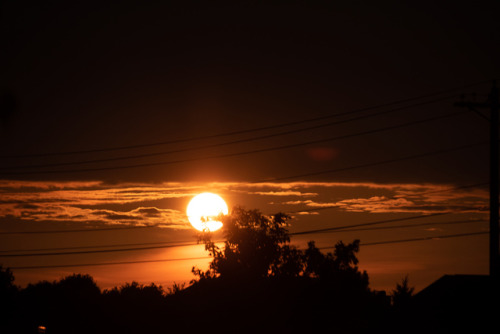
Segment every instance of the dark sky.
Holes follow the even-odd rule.
[[[321,247],[359,238],[365,243],[464,233],[483,233],[479,236],[363,247],[360,260],[376,289],[392,286],[408,272],[420,289],[445,273],[487,273],[487,225],[470,223],[487,218],[487,188],[453,188],[488,181],[488,121],[473,112],[453,106],[463,93],[466,100],[486,101],[493,79],[500,77],[500,3],[496,1],[383,2],[365,1],[272,2],[200,3],[183,1],[178,4],[115,3],[2,1],[0,152],[0,223],[3,252],[19,249],[66,247],[173,240],[195,240],[184,211],[190,198],[199,192],[212,191],[221,194],[229,204],[261,209],[265,213],[296,212],[290,232],[437,213],[444,215],[423,221],[445,225],[382,229],[336,235],[312,235],[295,243],[315,239]],[[192,262],[146,265],[140,271],[135,267],[83,267],[107,287],[133,280],[144,282],[190,281]],[[109,255],[2,258],[4,265],[13,267],[206,256],[201,246],[196,250],[177,249]],[[160,222],[165,226],[124,234],[7,234],[18,231],[40,231],[121,225],[154,225]],[[79,269],[16,270],[20,284],[59,277]],[[263,180],[279,181],[267,184],[255,183]]]
[[[493,1],[472,3],[440,2],[383,4],[370,2],[322,2],[314,4],[299,2],[276,4],[252,2],[169,5],[165,4],[138,5],[40,2],[32,4],[4,0],[2,5],[3,65],[1,86],[4,105],[0,152],[2,156],[78,151],[154,143],[263,127],[328,115],[446,90],[492,79],[499,74],[499,23],[495,16],[500,6]],[[487,125],[473,113],[372,135],[251,155],[146,168],[118,169],[105,172],[65,173],[36,173],[45,170],[97,168],[174,161],[260,149],[366,131],[457,111],[452,105],[458,98],[338,126],[241,144],[153,157],[103,163],[23,169],[9,167],[74,162],[168,151],[259,136],[321,123],[313,123],[208,140],[138,149],[67,156],[3,159],[8,172],[3,178],[56,179],[88,179],[157,181],[223,179],[252,181],[351,166],[431,151],[487,139]],[[439,156],[445,173],[424,171],[413,161],[376,169],[321,177],[389,181],[430,179],[452,181],[454,177],[483,172],[480,165],[462,165],[463,158]],[[479,93],[477,99],[485,99],[490,83],[454,92]],[[311,149],[326,152],[326,157],[311,157]],[[467,160],[481,160],[485,152],[469,155]],[[449,169],[461,166],[456,175],[449,175]]]

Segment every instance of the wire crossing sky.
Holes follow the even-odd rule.
[[[321,124],[313,126],[264,135],[243,139],[235,140],[227,142],[212,144],[174,150],[151,153],[136,155],[99,159],[70,162],[35,165],[21,165],[8,167],[8,169],[19,170],[19,169],[51,167],[64,166],[68,166],[101,162],[126,160],[156,156],[160,156],[184,152],[194,151],[208,148],[219,147],[265,139],[321,128],[373,117],[396,111],[446,100],[457,97],[457,95],[453,95],[455,96],[442,98],[434,100],[397,108],[360,116],[354,118]],[[436,120],[433,118],[425,121],[423,122]],[[360,135],[362,134],[354,134],[354,136]],[[302,144],[296,144],[300,146]]]
[[[254,132],[257,132],[300,124],[304,124],[347,115],[354,114],[380,108],[388,107],[399,104],[405,103],[454,92],[469,88],[483,85],[490,82],[488,80],[476,83],[472,83],[464,86],[452,88],[447,90],[428,94],[416,97],[412,97],[375,106],[369,107],[313,118],[252,129],[235,131],[210,135],[206,136],[181,139],[175,139],[163,142],[119,147],[91,149],[80,151],[43,153],[27,155],[4,156],[3,158],[14,158],[41,157],[63,155],[70,155],[92,153],[124,150],[154,146],[161,146],[171,144],[176,144],[184,142],[203,140],[213,138],[231,136]],[[423,105],[453,98],[460,96],[455,94],[449,97],[444,97],[411,105],[389,110],[381,113],[391,112]],[[334,122],[317,126],[318,127],[327,126],[338,123]],[[307,129],[316,128],[316,126],[306,128]],[[303,129],[299,129],[294,131],[304,131]],[[363,116],[365,117],[372,117],[373,115]]]
[[[486,226],[489,205],[487,192],[489,122],[475,111],[454,106],[462,100],[485,103],[494,79],[500,77],[500,23],[495,16],[500,8],[495,1],[475,4],[415,3],[379,4],[363,1],[359,3],[240,3],[199,5],[195,8],[165,2],[134,7],[125,3],[95,7],[71,2],[59,7],[51,3],[23,4],[11,1],[2,5],[2,26],[6,32],[0,90],[0,257],[3,267],[11,267],[20,286],[43,280],[56,280],[75,271],[92,274],[105,289],[130,281],[168,285],[192,280],[191,267],[206,268],[209,260],[187,218],[186,208],[192,197],[209,191],[222,197],[230,208],[256,209],[264,213],[287,212],[291,217],[287,227],[295,244],[303,246],[312,240],[321,248],[360,238],[362,246],[359,256],[360,268],[368,271],[372,287],[389,290],[407,273],[420,289],[445,274],[483,274],[487,271]]]
[[[159,262],[182,261],[186,261],[204,259],[211,259],[211,257],[205,256],[206,257],[186,258],[177,258],[154,260],[131,261],[113,262],[96,263],[74,264],[52,265],[29,266],[21,267],[12,267],[11,269],[19,270],[34,269],[59,268],[83,267],[94,266],[100,266],[119,265],[128,264],[151,263]],[[443,235],[432,237],[422,238],[418,238],[399,240],[393,240],[370,243],[362,244],[360,245],[364,246],[368,246],[384,244],[401,243],[408,242],[421,241],[425,241],[443,238],[452,238],[470,236],[483,235],[489,232],[478,232],[476,233],[469,233],[450,235]],[[333,246],[331,247],[322,247],[319,249],[330,249],[334,248]]]

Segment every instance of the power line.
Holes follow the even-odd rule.
[[[488,222],[484,219],[478,219],[476,220],[466,220],[458,221],[436,222],[421,223],[406,225],[396,225],[386,226],[370,227],[346,229],[337,230],[331,231],[332,233],[339,232],[349,232],[362,231],[383,230],[392,229],[409,228],[425,226],[445,225],[466,224],[470,223],[475,224],[482,222]]]
[[[390,244],[421,241],[436,240],[450,238],[461,237],[481,235],[488,234],[489,232],[484,231],[482,232],[474,232],[457,234],[453,234],[433,236],[416,238],[402,239],[392,240],[373,242],[364,243],[360,243],[360,246],[369,246],[386,244]],[[317,249],[332,249],[336,246],[328,246],[326,247],[320,247]]]
[[[39,157],[60,156],[92,153],[105,152],[124,150],[174,144],[193,141],[236,135],[273,129],[324,120],[335,117],[343,116],[375,109],[382,108],[432,97],[440,95],[452,93],[461,90],[489,83],[489,81],[482,81],[441,91],[404,99],[394,101],[374,106],[362,108],[340,113],[328,115],[280,124],[261,127],[245,130],[232,131],[223,133],[167,141],[145,144],[141,144],[95,149],[75,151],[57,152],[17,155],[3,156],[0,158],[20,158]]]
[[[196,245],[199,243],[188,241],[184,242],[183,240],[178,242],[157,242],[135,243],[117,244],[95,245],[91,246],[87,245],[83,246],[63,247],[43,248],[20,249],[0,250],[0,253],[23,252],[30,252],[49,251],[66,250],[85,249],[102,248],[125,247],[135,246],[158,245],[168,245],[175,244],[176,247],[180,247],[187,246]]]
[[[45,248],[18,249],[0,250],[0,253],[25,252],[55,251],[60,250],[72,250],[83,249],[106,248],[136,246],[159,245],[172,245],[172,247],[183,247],[199,245],[201,243],[185,241],[187,242],[179,241],[181,242],[156,242],[134,243],[106,245],[82,246],[67,247]],[[484,219],[478,219],[474,220],[466,220],[456,221],[436,222],[420,223],[408,225],[396,225],[386,226],[345,229],[334,231],[331,232],[344,232],[382,230],[390,229],[409,228],[424,226],[444,225],[467,224],[486,222],[488,221]],[[215,240],[214,243],[219,243],[223,240]]]
[[[360,132],[352,134],[338,136],[298,143],[278,146],[267,148],[258,149],[240,152],[231,153],[202,157],[190,158],[170,161],[123,165],[119,166],[103,167],[62,170],[30,171],[26,172],[2,172],[3,175],[17,175],[40,174],[78,173],[83,172],[89,172],[113,170],[158,166],[207,160],[232,157],[261,153],[298,147],[344,139],[345,139],[397,129],[442,119],[466,113],[463,111],[461,112],[455,112],[447,114],[409,122],[377,129]]]
[[[116,265],[131,264],[152,263],[178,261],[194,260],[205,259],[210,259],[211,257],[206,256],[204,257],[176,258],[153,260],[132,261],[110,262],[93,263],[75,264],[49,265],[25,266],[9,267],[9,269],[16,270],[37,269],[60,268],[82,267],[97,266],[103,266]],[[486,234],[490,232],[475,232],[471,233],[467,233],[446,235],[442,235],[430,237],[406,239],[392,240],[359,244],[362,246],[370,246],[384,244],[388,244],[408,242],[432,240],[450,238],[472,236]],[[330,249],[335,247],[322,247],[317,249]]]
[[[135,251],[139,251],[155,249],[174,248],[172,247],[187,246],[184,244],[172,244],[170,245],[153,246],[139,247],[128,248],[112,249],[96,250],[74,251],[57,252],[39,253],[29,253],[7,254],[0,254],[0,257],[20,257],[41,256],[48,256],[71,255],[87,254],[102,253],[122,252]]]
[[[254,182],[254,183],[258,183],[278,181],[308,177],[332,173],[347,171],[361,168],[372,167],[385,164],[404,161],[409,160],[426,157],[442,154],[475,147],[485,145],[489,142],[483,141],[485,142],[480,142],[444,149],[428,152],[412,155],[404,157],[385,160],[380,161],[376,162],[357,165],[339,168],[307,173],[283,177],[271,178]]]
[[[208,259],[212,257],[200,257],[178,258],[163,259],[155,260],[132,261],[110,262],[95,263],[75,264],[51,265],[26,266],[9,267],[9,269],[19,270],[26,269],[34,269],[57,268],[64,268],[77,267],[100,266],[116,265],[125,264],[131,264],[150,263],[161,262],[182,261],[191,260]]]
[[[147,226],[131,226],[127,227],[107,228],[102,228],[84,229],[62,230],[51,230],[43,231],[45,230],[31,231],[7,231],[0,232],[0,235],[24,234],[42,234],[63,233],[92,232],[111,231],[128,230],[141,229],[157,227],[157,225],[149,225]]]
[[[429,104],[449,99],[456,97],[456,95],[424,102],[408,106],[405,106],[366,115],[358,116],[353,118],[311,126],[304,128],[297,129],[260,136],[236,140],[220,143],[210,144],[199,146],[184,148],[166,151],[125,156],[88,160],[84,160],[69,162],[54,163],[33,165],[20,165],[16,166],[0,167],[1,170],[40,168],[70,166],[95,163],[117,161],[167,155],[171,154],[188,152],[192,151],[225,146],[244,143],[276,137],[297,133],[350,122],[369,118],[405,109]]]
[[[74,251],[39,253],[29,253],[7,254],[0,254],[0,257],[16,257],[39,256],[73,255],[99,253],[119,252],[136,251],[157,249],[177,247],[184,244],[170,244],[166,245],[127,248],[96,250]],[[368,226],[381,224],[423,218],[446,215],[452,213],[436,213],[432,214],[416,216],[385,220],[373,222],[342,226],[320,229],[289,233],[289,236],[321,233],[337,230],[346,229],[356,227]]]
[[[451,238],[460,237],[471,236],[488,234],[490,232],[486,231],[482,231],[484,232],[475,232],[456,234],[441,235],[417,238],[403,239],[395,240],[381,241],[377,242],[361,243],[360,246],[367,246],[376,245],[387,244],[400,243],[409,242],[420,241],[433,240]]]
[[[441,216],[445,215],[452,214],[451,212],[445,212],[443,213],[438,213],[422,215],[400,218],[383,220],[379,221],[350,225],[346,225],[327,228],[311,230],[290,233],[288,234],[292,236],[297,235],[302,235],[322,233],[351,228],[356,227],[361,227],[382,224],[410,220],[432,217]]]

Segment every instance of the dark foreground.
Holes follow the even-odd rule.
[[[2,291],[1,333],[39,333],[39,326],[44,326],[47,333],[268,333],[417,333],[496,332],[499,327],[495,319],[498,315],[498,290],[492,289],[492,281],[486,276],[446,276],[410,299],[394,304],[384,292],[354,289],[347,284],[335,285],[309,278],[273,279],[231,281],[216,279],[201,281],[185,289],[176,288],[166,293],[156,285],[142,286],[134,283],[101,292],[89,275],[74,275],[57,282],[41,282],[21,290]]]

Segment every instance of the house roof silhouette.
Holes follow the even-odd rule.
[[[415,295],[415,300],[418,301],[434,302],[445,301],[450,298],[459,297],[462,299],[463,297],[478,298],[482,298],[482,294],[487,293],[493,288],[493,281],[491,277],[487,275],[445,275],[440,278],[425,288]]]
[[[415,325],[415,329],[422,330],[427,333],[460,332],[469,331],[476,332],[490,332],[489,327],[500,328],[497,319],[500,312],[500,301],[499,284],[492,277],[485,275],[444,275],[415,295],[411,304],[412,321]]]

